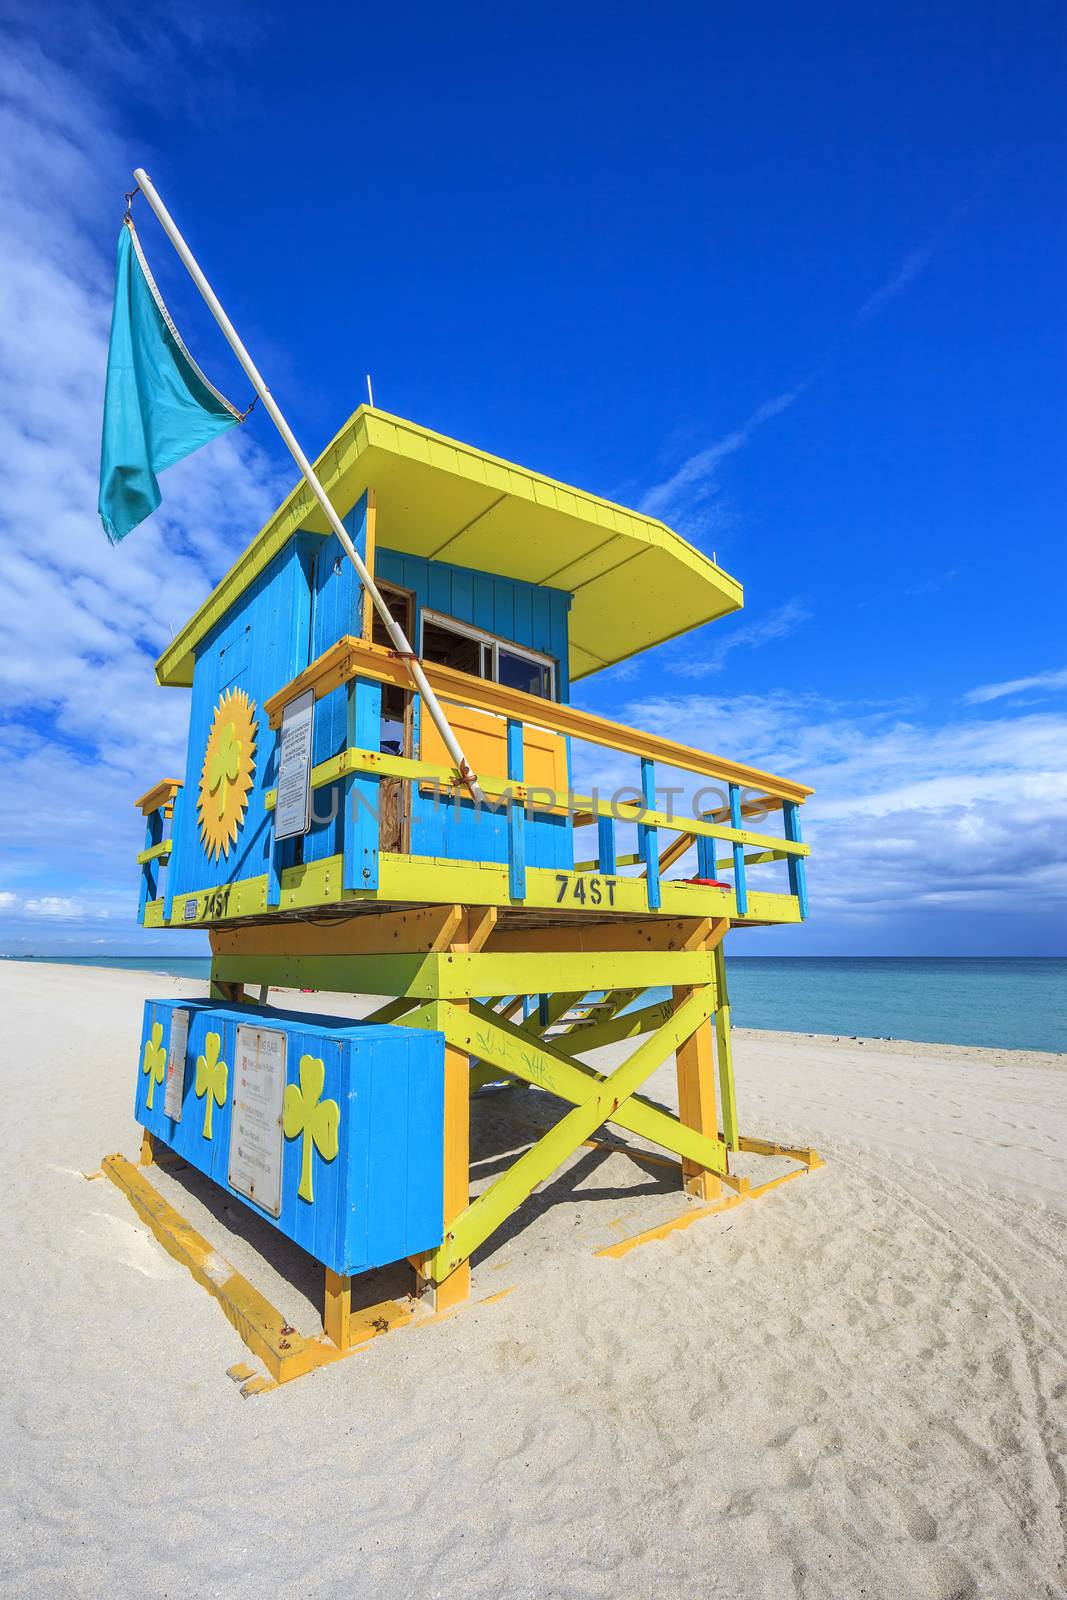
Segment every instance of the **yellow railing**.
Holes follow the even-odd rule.
[[[164,839],[165,823],[173,817],[175,799],[183,786],[179,779],[166,779],[157,784],[134,802],[146,820],[145,847],[136,858],[141,870],[138,921],[143,924],[147,905],[157,896],[159,870],[168,864],[171,853],[171,839]]]
[[[508,726],[506,773],[478,772],[479,785],[489,802],[507,805],[509,828],[509,875],[511,898],[521,901],[525,894],[524,822],[527,811],[571,815],[576,826],[597,824],[598,856],[574,869],[613,874],[623,865],[642,864],[650,910],[660,907],[659,874],[696,844],[699,881],[716,881],[719,871],[731,871],[738,915],[747,914],[746,868],[776,861],[787,862],[791,894],[797,898],[801,916],[807,915],[804,859],[810,853],[800,836],[799,807],[813,791],[805,785],[589,713],[442,666],[423,663],[428,678],[440,701],[502,718]],[[524,724],[639,758],[642,783],[633,800],[535,790],[523,782],[522,757]],[[279,729],[285,705],[310,689],[317,700],[345,685],[352,694],[361,680],[413,690],[403,657],[359,638],[345,637],[263,704],[271,728]],[[352,746],[314,768],[310,779],[315,789],[343,780],[391,778],[457,790],[463,785],[456,767]],[[656,809],[655,764],[725,783],[729,804],[683,818]],[[357,837],[356,820],[345,817],[345,888],[375,887],[375,865],[364,866],[357,878],[355,860],[376,861],[377,840]],[[777,810],[783,813],[784,838],[745,827],[745,819]],[[637,824],[638,855],[619,857],[615,847],[615,824]],[[730,845],[732,854],[722,861],[714,854],[716,841]],[[660,831],[677,836],[660,852]],[[272,893],[278,893],[278,866],[271,873]]]

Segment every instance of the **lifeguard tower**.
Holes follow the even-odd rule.
[[[316,463],[319,477],[415,650],[479,778],[481,802],[463,782],[306,483],[288,497],[157,662],[160,685],[192,687],[185,777],[160,781],[137,802],[148,824],[141,864],[140,920],[146,928],[207,928],[213,953],[210,995],[201,1003],[149,1002],[136,1081],[145,1163],[178,1155],[301,1244],[326,1267],[325,1339],[299,1337],[243,1278],[211,1268],[211,1250],[154,1191],[142,1167],[111,1156],[104,1165],[169,1247],[195,1270],[279,1382],[417,1314],[453,1308],[470,1294],[470,1257],[543,1181],[609,1125],[677,1158],[681,1225],[768,1188],[730,1171],[734,1152],[791,1158],[790,1177],[820,1164],[814,1152],[743,1137],[735,1108],[724,940],[729,931],[805,917],[804,785],[572,707],[572,683],[740,608],[741,585],[664,524],[369,407],[360,407]],[[561,1101],[560,1119],[472,1200],[469,1177],[470,1096],[487,1082],[535,1084]],[[353,1274],[395,1259],[412,1260],[413,1295],[358,1317],[350,1305]],[[672,1053],[678,1062],[679,1116],[637,1092]],[[324,1016],[271,1008],[270,992],[289,987],[322,992]],[[605,1077],[581,1059],[598,1046],[630,1039],[635,1049]],[[374,997],[360,1024],[329,1016],[328,993]]]

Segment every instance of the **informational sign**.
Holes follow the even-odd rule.
[[[245,1025],[237,1026],[228,1172],[229,1185],[276,1218],[280,1215],[283,1135],[282,1119],[286,1069],[286,1035],[279,1031]]]
[[[164,1101],[164,1109],[166,1117],[176,1122],[181,1121],[185,1081],[187,1048],[190,1012],[186,1009],[175,1009],[172,1013],[168,1049]]]
[[[309,690],[287,704],[283,710],[280,733],[280,754],[275,815],[275,839],[280,840],[306,834],[310,825],[310,784],[313,738],[313,717],[314,693]]]

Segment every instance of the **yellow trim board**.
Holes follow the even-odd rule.
[[[706,1217],[732,1209],[826,1164],[811,1150],[803,1152],[808,1159],[798,1168],[757,1186],[750,1186],[747,1180],[732,1180],[739,1184],[734,1192],[709,1204],[693,1206],[662,1223],[595,1251],[595,1256],[617,1259],[646,1243],[666,1238],[675,1232],[682,1231]],[[741,1149],[757,1147],[762,1141],[741,1140]],[[785,1147],[770,1147],[767,1153],[787,1153]],[[788,1153],[801,1157],[801,1152],[789,1150]],[[727,1177],[718,1180],[729,1184],[731,1179]]]
[[[342,857],[336,856],[283,870],[280,908],[268,908],[266,875],[175,894],[170,924],[163,923],[164,900],[158,898],[146,907],[144,927],[194,928],[209,924],[341,904],[418,904],[511,905],[507,863],[473,863],[381,853],[379,891],[342,889]],[[610,903],[597,909],[577,898],[574,890],[582,875],[545,868],[528,868],[524,910],[560,910],[574,919],[576,927],[612,915],[680,917],[727,916],[738,926],[800,922],[797,900],[789,895],[750,890],[747,916],[738,918],[733,891],[672,881],[662,883],[660,911],[649,912],[645,880],[628,877],[613,877]]]
[[[453,1312],[434,1313],[415,1300],[383,1302],[352,1313],[349,1323],[349,1344],[344,1350],[326,1339],[306,1338],[288,1324],[284,1316],[159,1194],[140,1168],[118,1153],[103,1159],[100,1172],[120,1189],[159,1242],[214,1297],[246,1346],[265,1366],[270,1377],[255,1374],[244,1362],[227,1368],[227,1375],[240,1384],[243,1397],[265,1392],[317,1368],[345,1358],[383,1334],[413,1325],[421,1327],[436,1323]],[[486,1306],[501,1302],[512,1290],[504,1289],[468,1304]]]
[[[560,590],[574,595],[570,617],[570,674],[580,678],[742,607],[742,586],[664,523],[369,406],[360,406],[314,464],[333,506],[344,516],[367,488],[376,491],[378,546]],[[191,684],[195,647],[298,530],[326,533],[327,525],[305,482],[300,482],[161,656],[156,669],[161,684]]]

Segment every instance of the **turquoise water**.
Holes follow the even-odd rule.
[[[733,1024],[752,1028],[848,1036],[889,1037],[916,1041],[1067,1052],[1067,958],[734,958],[727,961]]]
[[[733,1019],[737,1026],[846,1036],[889,1037],[921,1041],[1049,1051],[1067,1051],[1067,959],[899,958],[774,958],[732,957],[728,963]],[[66,963],[207,979],[210,959],[85,957]]]
[[[125,957],[97,956],[71,957],[45,955],[25,957],[0,957],[0,959],[91,967],[112,970],[127,970],[181,977],[207,979],[210,975],[211,957],[174,958],[165,956],[151,957]]]

